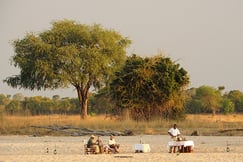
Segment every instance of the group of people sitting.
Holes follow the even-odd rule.
[[[108,152],[119,153],[119,151],[120,145],[116,143],[115,139],[113,135],[110,135],[110,139],[108,140],[108,144],[103,144],[103,142],[100,136],[99,135],[95,141],[95,136],[93,135],[91,135],[88,141],[87,146],[89,148],[90,148],[94,149],[96,154],[101,153]]]
[[[99,135],[95,141],[95,135],[91,135],[90,139],[88,140],[87,147],[95,150],[95,153],[101,153],[108,152],[119,153],[120,151],[119,152],[120,145],[116,143],[115,139],[113,135],[110,135],[110,139],[108,140],[108,144],[106,144],[104,145],[102,140]],[[176,124],[174,124],[174,126],[168,130],[168,133],[171,137],[173,141],[181,141],[180,133],[179,129],[178,129]],[[169,149],[169,153],[175,152],[176,147],[170,147]],[[180,147],[178,147],[178,150],[180,150]]]

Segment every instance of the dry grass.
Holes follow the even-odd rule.
[[[222,115],[214,115],[216,116],[208,115],[204,115],[200,114],[202,115],[187,115],[186,119],[189,120],[193,120],[191,121],[197,120],[205,122],[231,122],[229,123],[236,122],[243,122],[243,116],[242,114],[238,114]]]
[[[75,127],[89,128],[96,130],[108,130],[117,131],[132,130],[136,134],[167,134],[167,130],[174,124],[172,123],[177,123],[180,129],[182,134],[186,135],[190,135],[194,130],[198,131],[200,135],[243,135],[242,131],[239,132],[235,131],[231,131],[226,134],[221,134],[217,132],[221,130],[234,129],[242,129],[243,118],[243,114],[236,114],[232,115],[218,115],[214,116],[210,115],[187,115],[186,120],[182,121],[157,120],[149,122],[137,122],[130,120],[121,121],[115,119],[105,118],[105,116],[100,116],[90,117],[86,120],[81,120],[79,115],[62,115],[22,116],[10,116],[0,115],[0,135],[11,135],[9,134],[17,135],[21,134],[31,135],[35,134],[46,135],[64,135],[62,134],[48,130],[42,129],[38,129],[30,126],[64,126],[69,125]]]

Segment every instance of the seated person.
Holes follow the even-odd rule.
[[[104,147],[103,142],[100,137],[99,135],[96,141],[96,143],[99,147],[100,153],[103,153],[104,151]]]
[[[93,135],[92,134],[89,140],[88,139],[87,147],[90,148],[94,149],[95,151],[95,153],[99,153],[100,151],[99,152],[99,147],[96,143],[95,138],[94,140],[95,136]]]
[[[116,143],[115,139],[113,135],[111,135],[109,140],[108,143],[109,147],[113,149],[114,149],[115,154],[116,153],[119,153],[119,149],[120,145]]]

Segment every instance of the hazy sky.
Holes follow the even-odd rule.
[[[227,92],[235,89],[243,91],[243,76],[241,72],[243,68],[243,0],[0,0],[0,50],[1,54],[0,75],[0,93],[13,95],[20,92],[26,96],[34,96],[39,95],[51,97],[56,94],[62,97],[76,97],[76,92],[73,88],[61,90],[49,91],[34,91],[18,89],[13,89],[1,81],[11,75],[19,74],[19,69],[14,68],[10,63],[10,57],[14,55],[14,50],[10,43],[11,41],[19,38],[23,38],[26,33],[31,32],[40,32],[49,29],[53,20],[71,19],[83,24],[90,24],[97,23],[120,32],[124,36],[128,36],[133,42],[131,46],[128,50],[128,54],[135,53],[141,56],[151,56],[156,54],[161,51],[179,64],[189,72],[191,82],[188,88],[193,87],[198,87],[202,85],[208,85],[216,88],[219,86],[225,86]]]

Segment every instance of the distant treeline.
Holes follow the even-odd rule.
[[[219,113],[225,114],[232,113],[242,113],[243,111],[243,94],[241,91],[237,90],[233,90],[229,92],[223,93],[221,92],[225,89],[224,88],[223,86],[218,87],[217,89],[209,86],[202,86],[198,88],[192,88],[186,91],[186,94],[187,98],[185,103],[185,107],[186,113],[191,113],[195,114],[202,113],[210,113],[214,114]]]
[[[184,108],[184,110],[179,112],[181,116],[182,115],[188,113],[194,114],[205,113],[210,113],[214,114],[219,113],[223,114],[236,113],[243,113],[243,93],[238,90],[234,90],[227,93],[221,94],[223,89],[221,86],[217,89],[209,86],[202,86],[198,88],[192,88],[185,91],[184,97],[186,98]],[[0,94],[0,113],[2,114],[17,115],[15,114],[24,115],[35,115],[58,114],[80,114],[79,102],[78,98],[62,98],[58,95],[53,96],[52,98],[42,97],[41,96],[27,97],[23,96],[20,92],[12,96],[8,95]],[[88,108],[89,115],[102,114],[118,114],[115,104],[111,102],[107,96],[99,94],[94,94],[90,93]]]
[[[27,97],[20,93],[18,93],[14,95],[13,96],[9,95],[0,94],[0,114],[17,115],[38,115],[59,114],[68,114],[66,115],[80,114],[80,107],[78,98],[70,98],[68,97],[62,98],[58,95],[55,95],[51,98],[39,96]],[[97,98],[94,94],[90,93],[89,104],[88,108],[89,114],[90,115],[109,113],[112,113],[112,110],[108,110],[110,109],[106,107],[101,107],[97,106]],[[106,104],[102,104],[103,106]]]

